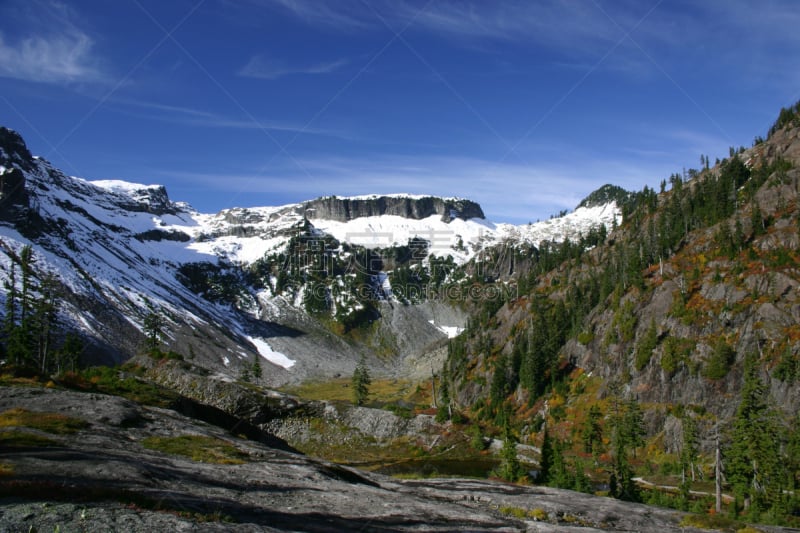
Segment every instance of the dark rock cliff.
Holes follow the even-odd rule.
[[[394,215],[412,219],[421,219],[436,215],[440,215],[443,221],[448,222],[456,218],[466,220],[472,218],[485,218],[481,207],[476,203],[466,199],[444,198],[435,197],[381,196],[358,198],[341,198],[333,196],[319,198],[305,203],[298,207],[298,212],[305,215],[311,219],[320,219],[333,220],[344,222],[363,217],[387,215]]]
[[[11,168],[0,175],[0,220],[9,221],[13,221],[21,216],[29,205],[29,198],[25,186],[25,178],[22,172],[16,168]]]
[[[134,198],[135,202],[123,202],[119,204],[119,207],[126,210],[136,212],[146,212],[160,216],[167,214],[176,214],[180,211],[169,198],[166,188],[163,186],[150,186],[135,191]]]
[[[0,127],[0,166],[6,169],[0,173],[0,221],[13,222],[23,217],[29,206],[29,197],[25,187],[26,183],[25,176],[21,170],[30,170],[33,165],[33,159],[23,140],[19,134],[7,128]]]
[[[33,167],[33,158],[24,141],[18,133],[5,127],[0,127],[0,165],[7,167],[16,166],[24,170],[31,170]]]

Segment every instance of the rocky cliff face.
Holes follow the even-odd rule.
[[[23,173],[17,168],[11,168],[0,174],[0,220],[12,222],[23,216],[29,205],[29,198],[25,186],[25,178]]]
[[[23,140],[15,131],[0,127],[0,221],[13,222],[24,216],[29,205],[29,197],[26,187],[26,181],[22,170],[31,170],[33,163],[33,159]]]
[[[144,212],[160,216],[167,214],[175,215],[179,212],[179,208],[170,200],[166,188],[161,185],[156,186],[148,186],[132,192],[129,196],[135,201],[131,202],[122,202],[119,208],[135,212]]]
[[[438,215],[445,223],[457,218],[465,220],[472,218],[485,218],[481,207],[476,203],[469,200],[452,198],[405,196],[382,196],[343,198],[333,196],[320,198],[304,203],[298,208],[298,212],[305,215],[310,219],[322,219],[346,222],[357,218],[387,215],[393,215],[418,220]]]
[[[576,414],[585,411],[586,405],[611,396],[637,400],[647,407],[648,436],[662,438],[669,452],[677,451],[675,435],[660,435],[670,427],[671,409],[686,407],[704,413],[702,430],[710,432],[714,424],[729,425],[741,400],[746,358],[756,358],[759,376],[784,421],[793,420],[800,406],[800,273],[797,268],[800,231],[800,119],[775,131],[770,138],[712,167],[673,177],[671,189],[659,194],[648,190],[630,196],[631,208],[617,230],[587,249],[538,249],[519,260],[513,276],[525,288],[503,305],[485,305],[462,340],[465,349],[451,350],[448,367],[457,378],[457,397],[464,406],[480,405],[491,389],[502,390],[498,371],[509,385],[499,399],[521,405],[544,405],[551,387],[538,376],[559,373],[564,382],[581,390],[593,378],[592,394],[575,393],[568,401]],[[506,255],[495,263],[511,272]]]
[[[31,170],[33,167],[33,158],[24,141],[18,133],[5,127],[0,127],[0,163],[6,167],[17,166],[24,170]]]

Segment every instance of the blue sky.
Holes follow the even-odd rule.
[[[796,0],[586,0],[494,1],[474,0],[76,0],[4,0],[0,4],[0,123],[22,133],[32,150],[70,174],[90,179],[117,179],[166,185],[173,199],[187,201],[204,213],[235,206],[278,205],[320,196],[399,192],[467,197],[480,203],[491,220],[526,223],[573,207],[588,193],[607,182],[638,190],[687,167],[699,167],[700,154],[723,158],[731,146],[750,146],[755,135],[765,135],[780,108],[800,100],[800,8]]]

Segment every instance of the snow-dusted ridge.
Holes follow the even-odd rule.
[[[129,355],[140,350],[131,339],[141,338],[143,318],[154,309],[164,313],[170,323],[166,336],[186,353],[197,351],[216,371],[232,373],[241,361],[261,357],[276,383],[319,367],[331,374],[345,370],[332,363],[350,348],[321,331],[322,346],[310,336],[315,326],[298,306],[303,301],[253,289],[237,306],[210,302],[190,290],[180,281],[182,269],[188,264],[203,263],[226,268],[247,267],[267,255],[286,251],[291,238],[309,229],[312,235],[331,235],[338,241],[376,249],[408,244],[415,237],[429,242],[428,252],[440,257],[452,256],[456,263],[463,264],[491,245],[525,242],[536,246],[543,240],[559,241],[583,233],[600,224],[611,225],[620,215],[615,205],[578,209],[567,216],[529,225],[495,224],[485,219],[479,205],[462,198],[407,194],[329,197],[281,206],[227,209],[213,214],[199,213],[186,203],[171,201],[164,187],[116,180],[89,181],[65,175],[45,160],[29,156],[20,137],[0,127],[0,195],[0,281],[0,286],[7,282],[12,256],[27,244],[32,244],[38,272],[55,272],[70,295],[62,311],[70,325],[101,341],[101,348]],[[456,325],[422,322],[443,337],[458,333]],[[24,175],[24,191],[1,186],[17,183]],[[6,296],[0,289],[0,310]],[[339,218],[320,216],[327,211]],[[408,212],[408,217],[389,213]],[[288,316],[294,325],[286,328]],[[342,206],[341,201],[359,204]]]
[[[131,193],[147,189],[160,189],[164,186],[155,184],[147,185],[119,180],[94,180],[92,181],[88,181],[90,184],[101,188],[120,193]]]
[[[525,225],[497,224],[496,229],[496,237],[502,240],[523,241],[536,246],[543,241],[561,242],[566,238],[574,239],[581,234],[585,235],[589,230],[602,224],[610,228],[614,225],[614,221],[621,223],[621,211],[614,201],[605,205],[590,207],[580,207],[565,216]]]

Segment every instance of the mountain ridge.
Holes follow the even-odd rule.
[[[91,346],[85,362],[121,362],[143,349],[146,316],[154,312],[164,316],[164,346],[197,355],[213,370],[235,376],[255,359],[266,363],[270,382],[277,383],[349,372],[363,353],[370,353],[374,347],[348,343],[320,322],[326,316],[306,316],[313,309],[348,327],[369,325],[382,315],[409,315],[396,323],[416,323],[427,329],[418,339],[443,339],[463,326],[463,313],[446,313],[447,322],[436,322],[430,311],[418,305],[429,295],[403,283],[396,292],[406,302],[397,309],[383,309],[357,293],[368,254],[385,262],[388,277],[407,276],[422,263],[429,274],[449,255],[453,258],[446,268],[448,273],[497,241],[565,238],[617,217],[616,207],[576,215],[537,226],[496,225],[486,220],[479,205],[471,200],[420,195],[370,195],[340,198],[326,197],[277,207],[231,208],[212,214],[199,213],[186,203],[171,200],[165,187],[112,180],[90,181],[65,175],[45,160],[31,155],[19,134],[4,128],[0,132],[0,187],[2,211],[0,233],[6,252],[1,276],[6,284],[24,246],[33,244],[34,260],[40,273],[56,273],[62,280],[64,305],[61,311],[64,329],[82,331]],[[392,350],[417,356],[426,348],[419,341],[408,344],[405,333],[391,329],[369,333],[370,343],[381,343],[380,336],[390,335]],[[336,273],[317,270],[312,261],[330,262],[333,258],[339,266]],[[384,372],[396,365],[372,356],[371,365]],[[333,292],[334,301],[320,292],[322,284]],[[304,353],[318,354],[303,361]]]
[[[800,234],[800,118],[796,115],[749,148],[731,149],[728,157],[704,168],[671,175],[658,193],[648,187],[628,198],[619,228],[586,246],[564,246],[539,250],[526,271],[516,270],[505,279],[517,279],[520,289],[516,297],[483,306],[473,317],[464,335],[452,343],[445,369],[458,405],[482,420],[497,421],[512,415],[520,439],[541,439],[541,431],[529,421],[533,416],[577,454],[590,408],[628,403],[642,406],[648,445],[676,454],[682,452],[684,429],[693,421],[702,438],[702,451],[712,452],[714,430],[730,440],[747,379],[758,381],[777,424],[776,439],[783,447],[800,422],[794,420],[800,406],[800,346],[796,332],[800,317],[800,275],[797,269]],[[604,423],[607,432],[615,415],[606,412]],[[557,403],[559,410],[548,411],[548,404]]]

